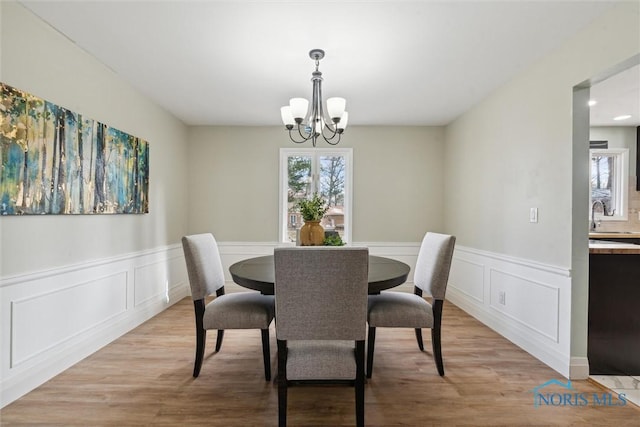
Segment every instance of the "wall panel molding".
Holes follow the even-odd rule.
[[[9,277],[0,278],[0,319],[2,333],[0,350],[2,406],[6,405],[190,294],[181,244],[177,244],[119,256]],[[447,299],[462,309],[565,376],[581,376],[589,370],[583,359],[570,359],[570,270],[465,247],[458,245],[455,250],[448,290]],[[281,244],[274,242],[218,242],[229,292],[245,290],[232,282],[227,268],[235,262],[251,257],[269,255]],[[354,246],[368,246],[371,254],[398,259],[410,265],[411,273],[406,283],[395,290],[412,292],[413,276],[419,248],[419,242],[355,242]],[[31,321],[43,310],[47,311],[47,326],[40,329],[41,319]],[[83,326],[69,327],[65,322],[76,321],[79,317],[90,318]],[[54,333],[49,340],[40,340],[48,328]],[[499,292],[506,292],[506,305],[500,305]],[[95,311],[94,317],[89,317],[83,310]]]
[[[188,280],[181,245],[172,245],[129,254],[18,275],[0,279],[0,329],[1,333],[0,360],[0,382],[1,408],[8,404],[162,311],[189,294]]]
[[[584,367],[572,367],[573,362],[578,360],[570,358],[571,273],[568,269],[466,247],[458,245],[455,250],[451,273],[448,286],[447,299],[480,321],[566,377],[584,374]]]
[[[10,368],[15,368],[33,358],[62,345],[85,332],[126,312],[127,308],[127,271],[119,271],[111,275],[63,287],[43,293],[30,295],[24,298],[18,298],[11,301],[11,325]],[[65,313],[64,322],[55,321],[58,312]],[[94,298],[100,301],[100,305],[86,304],[87,300]]]
[[[480,263],[467,260],[462,258],[454,257],[455,266],[451,268],[448,288],[454,282],[458,291],[473,299],[479,304],[483,304],[485,299],[484,265]]]
[[[530,280],[525,277],[500,270],[501,269],[490,268],[490,297],[489,306],[493,309],[521,324],[534,332],[554,341],[559,342],[558,320],[559,316],[559,288],[537,281]],[[505,297],[502,302],[500,296],[501,291]]]

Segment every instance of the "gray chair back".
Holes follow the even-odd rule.
[[[295,247],[293,248],[276,248],[274,252],[275,274],[276,335],[278,340],[365,340],[366,334],[368,279],[368,249],[352,247],[329,248]]]
[[[193,300],[199,300],[214,293],[225,284],[223,269],[216,240],[210,232],[205,234],[189,235],[182,238],[183,247],[191,291]]]
[[[424,237],[420,249],[414,273],[414,285],[437,299],[444,301],[455,243],[455,236],[429,232]]]

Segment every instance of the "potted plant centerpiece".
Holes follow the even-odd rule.
[[[313,198],[300,200],[297,205],[301,215],[305,223],[300,230],[300,244],[303,246],[322,246],[324,241],[324,229],[320,224],[320,222],[327,211],[329,207],[323,198],[318,193],[314,193]]]

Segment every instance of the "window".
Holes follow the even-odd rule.
[[[351,243],[351,191],[352,169],[352,149],[322,148],[296,149],[287,149],[283,148],[280,152],[280,217],[279,233],[281,242],[296,242],[297,229],[301,227],[304,223],[296,207],[297,200],[310,197],[317,191],[328,203],[329,208],[321,223],[326,231],[336,231],[345,242]]]
[[[590,164],[590,219],[593,212],[598,220],[627,220],[628,165],[628,149],[594,149],[589,151],[591,159]]]

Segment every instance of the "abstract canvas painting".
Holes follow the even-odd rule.
[[[0,147],[1,161],[0,182],[0,215],[75,214],[135,214],[148,213],[149,168],[149,147],[146,141],[20,90],[0,82]]]

